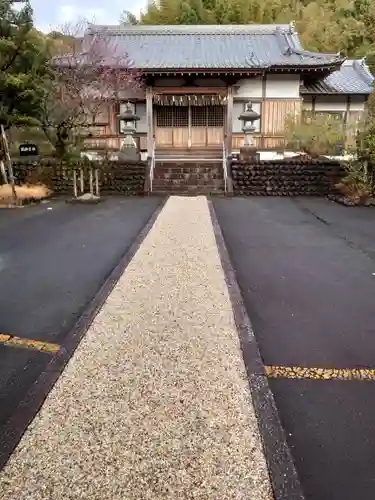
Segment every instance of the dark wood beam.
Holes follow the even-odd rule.
[[[209,87],[154,87],[154,94],[173,94],[177,95],[192,94],[216,94],[227,95],[227,87]]]
[[[233,87],[229,85],[227,93],[227,106],[226,129],[226,145],[225,143],[226,151],[228,156],[232,154],[232,144],[233,122]]]

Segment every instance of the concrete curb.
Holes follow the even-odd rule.
[[[263,448],[267,463],[275,500],[306,500],[302,488],[286,438],[285,433],[280,421],[274,398],[269,386],[263,363],[253,330],[242,297],[236,277],[214,208],[212,201],[208,200],[209,208],[215,236],[221,261],[233,309],[234,317],[238,333],[254,407],[262,440]]]
[[[56,382],[96,316],[115,286],[150,230],[164,206],[168,198],[164,198],[136,238],[133,243],[107,278],[94,297],[86,307],[74,326],[66,336],[58,352],[50,360],[44,370],[38,377],[12,415],[7,421],[0,431],[0,470],[3,468],[22,437],[27,428],[37,413]]]

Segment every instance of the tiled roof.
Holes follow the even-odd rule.
[[[335,71],[323,79],[319,81],[301,86],[301,94],[335,94],[339,93],[350,94],[370,94],[373,89],[374,78],[364,60],[346,60],[339,70]]]
[[[336,54],[323,54],[306,51],[301,47],[299,37],[291,25],[161,25],[98,26],[91,25],[85,36],[89,37],[96,33],[106,33],[117,46],[117,50],[128,55],[135,67],[145,70],[218,69],[265,69],[275,67],[286,67],[305,66],[322,67],[340,64],[344,58]]]

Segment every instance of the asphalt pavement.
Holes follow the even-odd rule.
[[[109,198],[98,205],[73,205],[58,201],[20,209],[0,210],[0,334],[9,334],[25,339],[61,344],[95,294],[130,247],[160,203],[160,198]],[[10,346],[6,344],[0,345],[0,431],[48,362],[51,354],[27,348]]]
[[[375,210],[343,207],[324,199],[253,198],[213,199],[214,207],[222,230],[260,350],[265,365],[308,368],[337,369],[375,368],[375,301]],[[286,379],[281,377],[269,380],[307,500],[372,500],[375,496],[375,418],[375,381]]]

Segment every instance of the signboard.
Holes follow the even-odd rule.
[[[38,149],[36,145],[34,144],[21,144],[19,147],[19,152],[20,156],[38,156]]]

